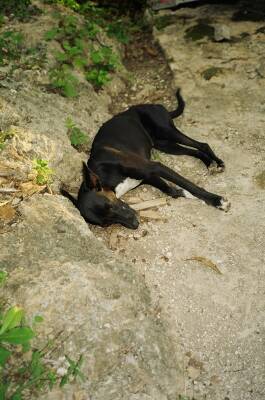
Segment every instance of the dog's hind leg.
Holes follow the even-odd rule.
[[[194,157],[199,159],[205,164],[207,168],[212,164],[212,158],[211,158],[205,153],[199,150],[195,150],[190,148],[179,145],[172,141],[166,140],[157,140],[154,142],[154,146],[156,149],[169,154],[176,155],[186,155]]]
[[[165,137],[171,141],[177,142],[178,144],[194,148],[198,150],[203,153],[214,162],[217,164],[217,170],[220,172],[224,170],[225,165],[223,161],[217,157],[211,148],[207,143],[200,142],[189,137],[183,133],[178,129],[176,127],[172,127],[170,128],[164,129],[165,133]],[[163,139],[163,137],[160,138]]]

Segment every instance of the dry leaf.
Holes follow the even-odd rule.
[[[43,191],[46,187],[46,185],[41,186],[34,183],[35,182],[30,181],[29,182],[25,182],[20,184],[20,190],[21,190],[24,197],[31,196],[36,193],[39,193]]]
[[[15,217],[16,213],[15,209],[9,204],[5,204],[0,207],[0,219],[2,219],[6,221],[10,221]]]
[[[153,57],[156,57],[158,55],[157,51],[153,48],[148,46],[144,46],[144,48],[149,55]]]
[[[184,260],[187,261],[197,261],[204,265],[205,266],[215,271],[216,273],[221,274],[222,274],[218,267],[210,260],[204,257],[200,256],[195,256]]]
[[[5,201],[1,203],[0,202],[0,207],[1,207],[11,202],[12,201],[9,200]]]

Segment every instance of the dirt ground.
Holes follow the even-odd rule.
[[[112,112],[116,112],[132,104],[146,102],[160,102],[170,108],[175,105],[174,90],[180,85],[187,105],[184,115],[175,124],[188,135],[211,145],[219,157],[225,161],[227,169],[221,174],[211,175],[199,161],[186,157],[176,157],[163,154],[155,155],[163,162],[194,182],[210,191],[223,195],[231,201],[232,206],[228,214],[209,207],[198,200],[188,199],[168,199],[168,203],[154,212],[153,219],[143,220],[139,229],[135,232],[124,229],[119,226],[106,229],[92,228],[97,237],[102,240],[117,254],[133,262],[137,270],[144,275],[156,306],[157,314],[167,321],[179,352],[178,356],[183,369],[182,395],[188,398],[216,400],[260,400],[265,398],[265,311],[264,255],[265,217],[264,123],[265,119],[265,22],[235,21],[231,18],[235,10],[230,6],[208,5],[192,9],[185,8],[174,12],[161,13],[171,24],[160,30],[155,30],[155,37],[169,63],[169,69],[162,53],[148,35],[139,43],[136,37],[134,49],[127,63],[136,80],[132,88],[114,101]],[[156,189],[143,186],[124,196],[128,201],[147,200],[165,196]],[[229,30],[230,39],[219,42],[214,41],[211,31],[217,22]],[[193,40],[188,34],[194,27],[202,24],[206,26],[207,34]]]

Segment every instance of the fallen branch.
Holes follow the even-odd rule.
[[[132,208],[136,211],[146,210],[147,209],[164,205],[168,204],[167,203],[167,199],[165,198],[157,198],[159,199],[149,200],[145,201],[131,205]]]

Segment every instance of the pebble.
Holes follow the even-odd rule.
[[[230,28],[226,25],[222,24],[216,24],[214,27],[214,37],[215,41],[219,42],[222,41],[226,40],[230,40],[231,36],[230,32]]]

